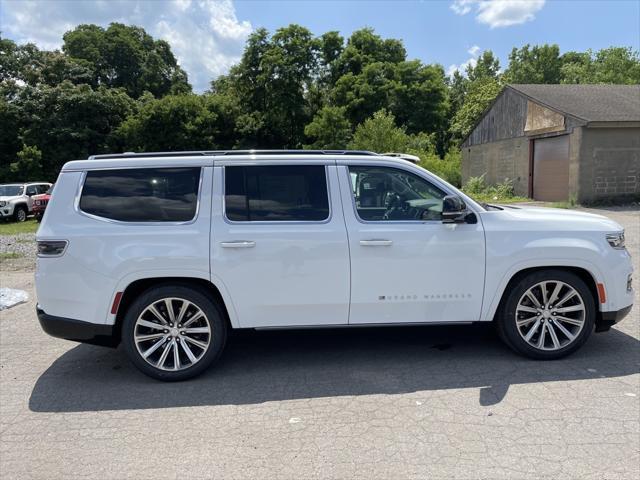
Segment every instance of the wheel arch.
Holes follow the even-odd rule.
[[[220,290],[215,284],[208,280],[196,277],[149,277],[135,280],[128,284],[123,291],[115,316],[113,333],[114,339],[119,342],[121,338],[122,326],[124,318],[128,309],[136,298],[146,290],[163,285],[177,285],[193,287],[205,291],[211,295],[221,307],[228,327],[230,329],[234,328],[234,323],[231,318],[229,308]]]
[[[494,321],[500,310],[500,308],[505,300],[511,286],[518,282],[522,278],[527,275],[538,271],[549,270],[561,270],[570,272],[575,274],[584,281],[592,295],[596,306],[596,321],[601,317],[600,308],[602,304],[599,299],[598,288],[598,276],[588,269],[583,266],[550,264],[550,265],[533,266],[520,269],[512,273],[504,284],[499,293],[495,294],[499,301],[494,301],[488,312],[488,319]]]
[[[28,203],[24,201],[20,201],[13,204],[13,213],[15,214],[16,210],[20,208],[24,208],[28,216],[29,212],[29,210]]]

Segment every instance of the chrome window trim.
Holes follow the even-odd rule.
[[[81,172],[81,176],[74,200],[74,210],[81,215],[91,219],[113,224],[132,226],[165,226],[188,225],[195,223],[199,217],[204,173],[203,166],[174,166],[165,168],[199,168],[200,172],[194,217],[186,221],[162,221],[138,222],[117,220],[88,213],[84,211],[80,208],[80,202],[88,171],[92,172],[106,170],[120,170],[126,168],[110,168],[91,170],[86,170]],[[135,169],[162,168],[160,167],[152,167],[130,166],[125,169]]]
[[[349,193],[351,198],[351,202],[355,217],[358,222],[362,224],[373,225],[385,224],[404,225],[440,225],[444,223],[440,220],[378,220],[374,221],[362,219],[358,213],[350,175],[350,165],[341,165],[345,167],[349,188]],[[362,164],[355,164],[352,166],[359,167],[388,168],[400,170],[416,176],[432,184],[434,183],[410,170],[399,167],[386,165]],[[447,195],[451,193],[437,185],[434,185],[443,192]]]
[[[271,164],[261,164],[243,165],[222,165],[222,216],[226,224],[237,225],[320,225],[330,223],[333,217],[333,210],[332,205],[328,166],[327,164],[318,164],[312,166],[323,166],[325,170],[326,189],[329,212],[327,219],[312,221],[293,220],[289,221],[283,220],[257,220],[239,221],[231,220],[227,217],[226,210],[226,181],[225,177],[226,171],[226,167],[240,167],[263,166],[305,166],[305,163],[290,163],[285,165]]]

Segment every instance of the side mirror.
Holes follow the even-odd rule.
[[[470,215],[463,200],[458,195],[449,195],[444,197],[442,211],[442,223],[466,223],[468,215]]]

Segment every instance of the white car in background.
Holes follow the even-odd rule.
[[[38,256],[36,279],[39,321],[46,332],[56,337],[103,345],[123,345],[133,363],[144,373],[160,380],[182,380],[199,374],[221,355],[229,329],[305,328],[335,326],[495,323],[502,339],[514,350],[533,359],[556,359],[575,352],[594,331],[606,331],[630,311],[633,300],[631,259],[624,245],[623,227],[603,216],[558,209],[482,205],[428,171],[403,159],[366,152],[306,151],[229,151],[104,155],[65,164],[56,183],[56,190],[37,234]]]
[[[33,196],[46,193],[51,186],[51,183],[37,182],[32,182],[28,183],[24,183],[4,184],[0,185],[0,219],[12,219],[19,222],[25,221],[33,209]]]

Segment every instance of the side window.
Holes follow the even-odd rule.
[[[187,168],[156,168],[122,169],[90,171],[87,173],[80,200],[79,207],[84,212],[109,219],[131,222],[165,222],[188,221],[194,218],[197,207],[197,201],[201,170],[198,166]]]
[[[326,173],[324,165],[282,165],[278,166],[225,166],[225,214],[229,220],[242,222],[251,221],[323,221],[329,218],[329,206]]]
[[[357,215],[364,221],[416,221],[441,220],[442,202],[446,194],[440,189],[421,177],[401,169],[389,167],[363,166],[351,166],[349,169]]]
[[[34,195],[38,193],[36,185],[28,185],[26,189],[26,195],[30,195],[28,196]]]

